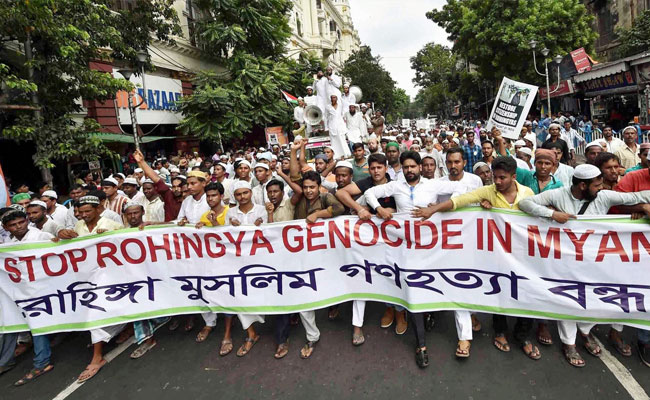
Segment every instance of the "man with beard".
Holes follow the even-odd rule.
[[[619,148],[614,154],[618,156],[621,166],[625,169],[632,168],[640,162],[638,151],[637,139],[638,135],[637,129],[633,126],[628,126],[623,129],[623,135],[624,145]]]
[[[438,195],[451,195],[462,189],[462,185],[457,182],[447,182],[443,183],[439,180],[431,180],[421,177],[421,159],[418,153],[411,151],[406,151],[400,155],[400,163],[403,171],[404,181],[392,181],[385,184],[369,188],[365,193],[365,197],[369,206],[376,211],[377,216],[385,220],[392,219],[392,211],[386,208],[379,202],[379,198],[391,197],[395,200],[397,212],[410,212],[416,207],[427,207],[428,204],[438,202]],[[427,367],[429,363],[425,337],[425,326],[423,313],[411,313],[412,322],[415,326],[415,334],[417,343],[416,350],[416,363],[421,368]],[[392,324],[395,313],[397,317],[396,334],[402,334],[406,331],[407,326],[404,309],[396,312],[398,306],[394,309],[389,306],[382,318],[382,327],[388,327]],[[368,219],[370,215],[360,215],[360,219]]]
[[[385,154],[389,165],[388,172],[389,175],[393,181],[404,181],[404,176],[400,162],[400,155],[399,144],[396,142],[390,142],[386,144]]]
[[[603,151],[602,145],[597,141],[593,141],[593,142],[588,143],[585,148],[584,153],[586,159],[586,163],[590,164],[594,164],[595,160]]]
[[[375,137],[374,135],[369,138],[367,143],[369,152],[371,154],[381,154],[382,152],[380,151],[379,142],[376,136]]]
[[[313,88],[312,86],[307,86],[306,89],[307,94],[308,95],[304,96],[304,101],[306,106],[311,105],[317,105],[317,96],[314,95]]]
[[[557,123],[552,123],[549,127],[549,138],[542,144],[542,148],[549,149],[548,145],[551,143],[559,143],[561,147],[562,153],[562,157],[560,160],[561,163],[567,164],[570,158],[569,149],[567,142],[560,137],[561,131],[561,126]]]
[[[613,136],[613,130],[611,126],[606,126],[602,132],[607,144],[608,151],[614,154],[621,148],[625,147],[624,141],[620,139]]]
[[[474,165],[473,169],[473,173],[479,177],[483,183],[483,186],[491,185],[493,183],[492,178],[492,172],[490,168],[485,162],[479,162]]]
[[[648,168],[650,165],[648,158],[650,151],[650,143],[641,143],[639,146],[639,154],[640,162],[634,167],[626,169],[625,173],[627,173]]]
[[[349,107],[356,104],[357,103],[357,99],[354,95],[350,93],[349,88],[349,83],[348,85],[347,83],[343,85],[343,94],[341,94],[341,102],[344,108],[344,109],[348,109],[348,107]]]
[[[603,181],[603,189],[612,190],[619,181],[621,164],[618,156],[608,152],[603,152],[594,161],[594,165],[601,170]]]
[[[146,162],[143,155],[139,150],[134,151],[134,157],[139,166],[147,178],[151,180],[156,191],[163,198],[165,216],[163,221],[168,222],[176,220],[180,210],[182,202],[186,196],[187,188],[187,183],[185,177],[180,175],[172,180],[172,188],[170,189],[165,182]]]
[[[519,210],[519,202],[534,194],[531,189],[516,182],[516,161],[510,157],[499,156],[494,161],[492,165],[494,184],[481,187],[470,192],[454,197],[447,201],[430,206],[416,209],[412,214],[416,217],[429,218],[436,212],[448,211],[478,203],[487,208],[494,207]],[[515,340],[519,342],[524,353],[530,358],[536,360],[542,357],[539,351],[528,338],[529,333],[533,324],[533,320],[526,318],[518,318],[514,330]],[[507,320],[505,315],[493,315],[493,322],[495,333],[494,345],[501,351],[508,352],[510,348],[505,335],[507,328]],[[469,354],[469,347],[465,340],[459,340],[457,356],[466,358]]]
[[[382,137],[385,127],[385,119],[382,115],[382,113],[380,110],[376,110],[374,115],[371,119],[371,121],[372,129],[376,136],[380,138]]]
[[[46,210],[47,207],[45,203],[39,200],[34,200],[28,204],[25,210],[28,217],[29,221],[34,227],[55,237],[59,234],[57,233],[64,228],[55,222],[52,218],[47,215]]]
[[[326,106],[324,113],[327,120],[330,142],[335,154],[334,157],[338,159],[343,158],[348,158],[350,155],[350,150],[346,141],[347,127],[343,117],[343,110],[342,105],[338,103],[339,99],[335,94],[331,94],[331,103]]]
[[[553,151],[545,149],[538,149],[535,153],[535,173],[527,169],[517,168],[517,182],[530,188],[536,194],[549,190],[559,188],[563,186],[562,182],[556,179],[552,175],[553,168],[556,161],[556,157]]]
[[[521,201],[520,209],[528,214],[539,217],[551,218],[556,222],[565,223],[570,219],[574,219],[578,215],[604,215],[608,213],[610,208],[614,206],[633,206],[641,204],[650,203],[650,189],[633,193],[621,193],[603,189],[603,174],[598,167],[588,164],[584,164],[576,167],[573,179],[573,184],[569,187],[564,187],[557,190],[547,191]],[[583,367],[585,362],[576,351],[575,342],[577,332],[579,328],[585,341],[585,348],[592,355],[599,357],[601,353],[600,347],[590,332],[591,328],[596,324],[579,323],[568,321],[559,321],[558,326],[563,344],[565,357],[572,366]],[[650,217],[650,206],[645,205],[642,209]]]
[[[424,138],[424,149],[420,153],[424,160],[424,156],[432,156],[435,163],[437,167],[435,174],[435,179],[445,175],[444,166],[444,159],[442,154],[436,147],[434,141],[434,136],[428,136]],[[440,151],[443,148],[440,145]]]
[[[489,165],[491,165],[491,164],[495,157],[494,156],[494,146],[492,142],[488,140],[483,140],[481,143],[482,158],[481,161]],[[471,170],[469,172],[473,171],[473,165]]]
[[[438,179],[442,182],[458,182],[464,185],[466,189],[460,192],[462,193],[476,189],[484,185],[480,177],[465,171],[467,161],[465,159],[465,153],[461,147],[455,147],[448,150],[446,154],[446,167],[449,174]],[[440,196],[440,201],[448,200],[450,197]]]
[[[347,110],[344,115],[344,119],[346,123],[347,133],[347,138],[350,143],[360,143],[366,140],[368,135],[367,129],[361,113],[357,111],[357,107],[355,104],[351,104],[343,110]]]

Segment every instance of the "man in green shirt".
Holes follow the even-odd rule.
[[[353,168],[353,181],[355,182],[370,176],[369,171],[369,166],[367,160],[365,156],[365,151],[363,143],[354,143],[352,146],[354,160],[352,164]]]
[[[528,186],[536,195],[544,191],[559,188],[563,186],[562,182],[555,179],[552,174],[552,171],[556,161],[555,153],[551,150],[543,149],[537,149],[535,153],[535,172],[521,168],[517,168],[516,176],[517,182],[525,186]]]
[[[638,170],[646,168],[650,168],[650,162],[648,161],[648,157],[650,150],[650,143],[642,143],[639,147],[639,156],[641,160],[637,165],[631,168],[626,169],[625,173],[627,173]]]

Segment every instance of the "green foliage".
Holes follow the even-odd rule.
[[[635,19],[634,23],[630,29],[619,29],[617,32],[621,43],[618,49],[619,57],[625,57],[650,50],[650,9],[645,11]]]
[[[400,88],[394,88],[393,93],[393,107],[390,108],[387,116],[386,117],[389,121],[393,121],[397,122],[404,118],[409,108],[410,102],[410,98],[407,94],[405,90]]]
[[[351,84],[359,86],[362,89],[364,102],[375,102],[375,108],[383,111],[385,116],[396,112],[395,95],[396,83],[392,78],[389,73],[381,64],[381,58],[378,56],[373,56],[370,46],[361,46],[359,50],[352,53],[345,63],[341,72],[342,75],[351,80]]]
[[[325,70],[326,67],[321,58],[311,53],[302,52],[297,60],[290,59],[286,61],[288,69],[290,70],[291,74],[288,85],[285,90],[297,97],[306,95],[306,87],[312,85],[314,81],[314,75],[320,70]]]
[[[302,72],[292,79],[291,63],[282,56],[291,31],[286,16],[292,5],[289,0],[198,0],[194,3],[202,11],[195,27],[198,42],[208,56],[226,69],[222,72],[204,71],[197,74],[194,93],[181,99],[180,108],[184,115],[181,128],[206,140],[228,139],[241,137],[256,125],[285,122],[291,110],[282,99],[280,90],[285,90],[303,79]]]
[[[597,36],[591,26],[592,18],[580,0],[451,0],[440,10],[434,9],[425,15],[447,31],[449,40],[454,42],[454,52],[476,66],[481,76],[490,81],[500,81],[503,76],[530,83],[543,83],[542,78],[536,75],[532,62],[531,50],[529,44],[531,39],[539,41],[538,50],[547,47],[550,51],[550,57],[557,54],[564,55],[577,48],[584,47],[589,53]]]
[[[114,12],[109,9],[111,0],[17,0],[0,2],[0,34],[4,39],[0,46],[1,67],[0,78],[9,90],[1,93],[2,102],[14,105],[34,106],[32,94],[36,95],[40,112],[22,111],[4,111],[0,116],[0,125],[3,137],[20,141],[33,141],[36,145],[36,166],[51,167],[56,159],[64,160],[76,156],[88,160],[110,152],[98,139],[89,137],[89,133],[97,132],[100,126],[92,119],[76,124],[73,116],[84,111],[79,99],[103,101],[113,97],[117,91],[131,89],[131,84],[122,79],[117,79],[108,74],[90,69],[90,62],[99,59],[121,58],[127,63],[134,62],[136,53],[150,42],[150,32],[162,40],[171,41],[171,35],[180,32],[172,0],[154,0],[137,2],[133,10]],[[33,60],[26,60],[21,47],[28,40],[33,50]],[[34,74],[31,79],[28,74],[28,66],[33,67]]]

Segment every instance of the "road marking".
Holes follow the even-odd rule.
[[[648,395],[645,391],[628,370],[621,362],[610,353],[598,339],[594,337],[595,341],[601,349],[601,354],[600,359],[621,384],[634,400],[646,400],[650,399]]]
[[[114,349],[108,353],[104,355],[104,358],[107,362],[104,367],[114,359],[122,353],[130,346],[135,342],[135,338],[132,336],[125,342],[119,345]],[[74,382],[58,394],[53,400],[62,400],[66,398],[80,387],[87,382],[79,383],[75,380]]]

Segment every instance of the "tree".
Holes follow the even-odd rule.
[[[90,69],[90,61],[117,59],[127,63],[135,62],[137,50],[146,48],[152,34],[162,40],[172,42],[171,36],[180,32],[172,0],[155,0],[136,2],[131,10],[112,11],[109,7],[113,2],[109,0],[15,0],[0,2],[0,63],[0,78],[5,89],[0,93],[2,137],[19,141],[30,141],[36,145],[35,165],[52,168],[54,160],[64,160],[76,156],[87,160],[110,152],[98,138],[88,135],[99,131],[100,125],[90,118],[76,124],[73,116],[82,112],[81,99],[103,101],[113,97],[118,90],[130,90],[132,85],[123,79],[117,79],[106,73]]]
[[[390,121],[396,122],[401,120],[405,115],[408,111],[410,103],[410,98],[407,94],[405,90],[400,88],[394,88],[393,93],[393,105],[390,109],[386,117]]]
[[[392,78],[389,73],[381,64],[381,58],[377,56],[373,56],[369,46],[361,46],[360,49],[352,53],[345,63],[341,72],[343,76],[351,80],[351,84],[359,86],[362,89],[364,102],[375,102],[375,108],[383,111],[385,115],[393,112],[395,107],[395,93],[396,83]]]
[[[597,36],[591,26],[592,18],[580,0],[451,0],[440,10],[434,9],[425,15],[447,31],[448,39],[454,43],[453,50],[472,64],[477,66],[478,71],[485,79],[495,82],[506,76],[514,79],[532,83],[543,83],[543,79],[535,73],[529,42],[533,39],[539,42],[538,49],[549,48],[551,57],[556,54],[564,55],[577,48],[584,47],[589,53]]]
[[[619,29],[617,33],[618,33],[621,45],[618,50],[620,57],[627,57],[650,49],[650,10],[645,10],[641,15],[636,18],[631,28],[627,29]]]
[[[198,42],[208,57],[224,67],[225,71],[202,71],[198,73],[194,83],[196,87],[192,95],[183,98],[179,106],[184,116],[181,128],[206,140],[217,140],[242,137],[246,133],[252,130],[253,126],[285,121],[291,110],[281,98],[281,90],[288,88],[291,83],[290,62],[283,56],[287,41],[291,33],[287,17],[292,5],[289,0],[196,0],[195,4],[201,12],[195,27]]]

